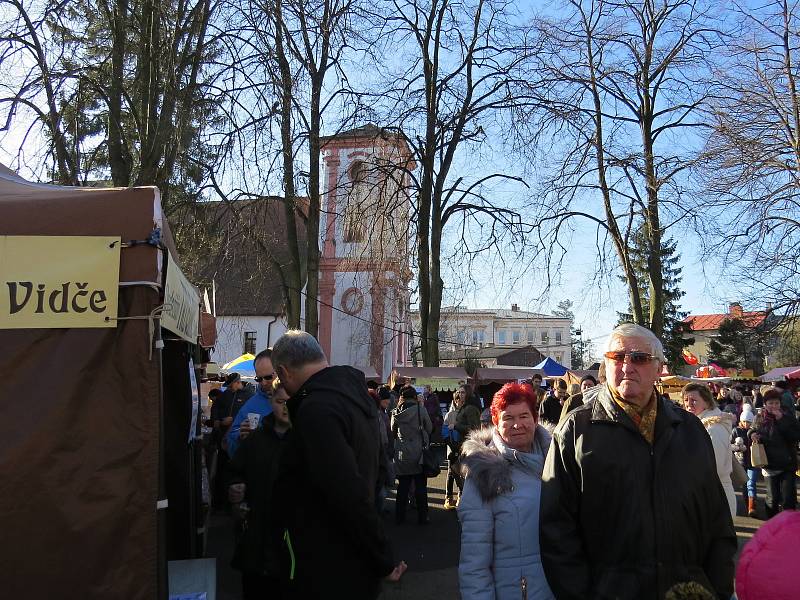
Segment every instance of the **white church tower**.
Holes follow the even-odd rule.
[[[409,266],[409,175],[415,166],[410,151],[402,135],[369,125],[323,138],[324,190],[320,228],[322,248],[320,272],[319,340],[331,364],[349,364],[363,370],[369,379],[387,380],[394,365],[405,365],[408,345],[409,317],[407,313],[409,303],[408,284],[411,278]]]

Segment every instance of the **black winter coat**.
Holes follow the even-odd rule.
[[[539,419],[553,426],[558,424],[562,411],[563,406],[557,397],[553,396],[546,396],[539,408]]]
[[[363,373],[347,365],[326,368],[310,377],[287,404],[293,428],[291,437],[282,458],[275,494],[287,534],[286,549],[293,552],[293,566],[289,564],[289,598],[345,598],[356,600],[376,598],[379,592],[381,579],[393,571],[394,565],[390,544],[375,506],[374,498],[379,470],[381,421],[374,401],[368,394]]]
[[[653,446],[647,442],[624,411],[613,402],[609,388],[604,386],[597,396],[573,412],[556,428],[544,469],[540,518],[540,536],[543,565],[550,586],[558,600],[611,599],[662,600],[670,587],[681,582],[696,581],[720,597],[728,600],[733,592],[734,562],[737,542],[725,494],[717,476],[711,440],[698,418],[659,397]]]
[[[250,509],[245,528],[238,533],[237,545],[232,563],[233,567],[240,570],[275,577],[280,576],[278,558],[282,543],[281,532],[277,527],[273,518],[275,511],[273,504],[273,485],[277,477],[280,458],[290,436],[290,431],[280,437],[274,430],[274,414],[264,418],[262,425],[244,439],[228,465],[229,484],[246,483],[245,499]]]
[[[784,409],[784,416],[780,419],[766,418],[764,411],[758,414],[753,425],[748,433],[752,441],[752,435],[756,433],[760,435],[760,440],[767,454],[768,464],[765,468],[769,470],[782,471],[789,470],[794,471],[797,467],[797,444],[800,439],[800,423]]]

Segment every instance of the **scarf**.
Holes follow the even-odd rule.
[[[655,391],[652,394],[649,403],[643,408],[625,401],[618,392],[609,385],[608,386],[614,401],[631,419],[641,434],[651,446],[654,441],[654,431],[657,412],[657,401]]]

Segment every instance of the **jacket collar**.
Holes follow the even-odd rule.
[[[608,384],[604,384],[598,394],[592,410],[592,421],[617,423],[633,431],[638,431],[634,423],[623,410],[615,404]],[[654,435],[654,439],[658,440],[662,433],[666,430],[682,421],[677,407],[671,402],[666,401],[657,393],[656,400],[658,405]]]

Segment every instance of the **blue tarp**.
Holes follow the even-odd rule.
[[[548,356],[547,358],[537,365],[534,366],[535,369],[541,369],[546,376],[562,376],[566,374],[567,368],[557,362]]]

